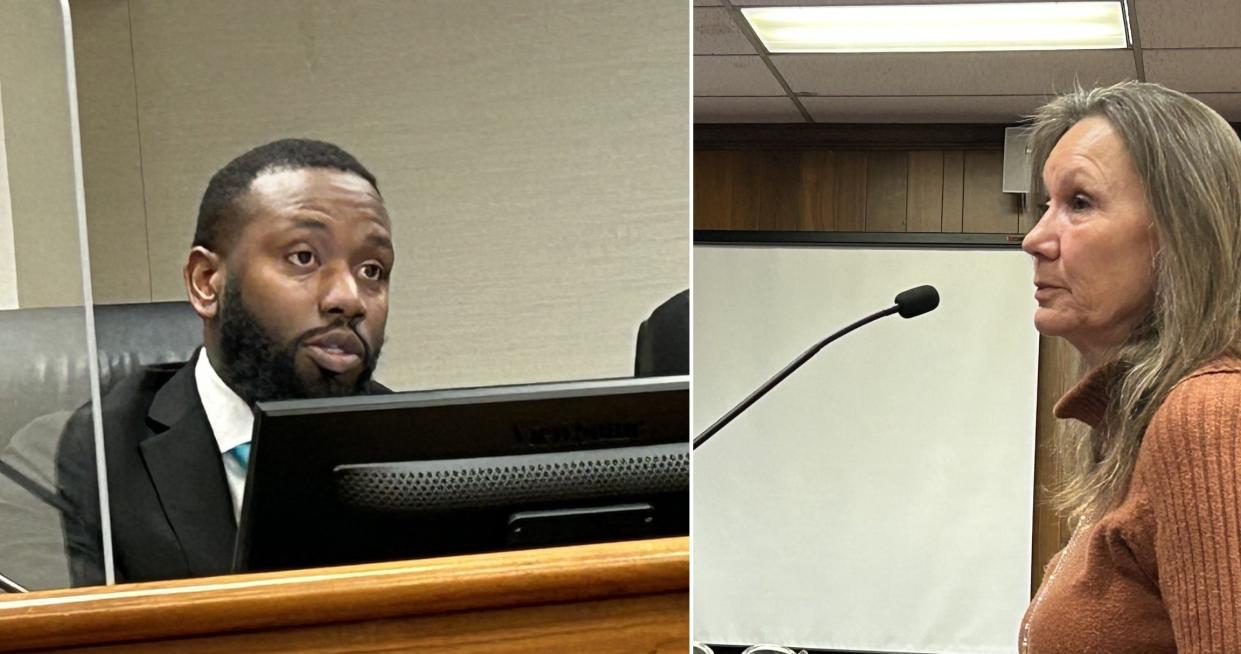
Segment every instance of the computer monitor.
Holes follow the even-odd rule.
[[[689,378],[683,376],[553,383],[413,392],[339,398],[258,403],[234,564],[235,571],[262,571],[688,534]]]

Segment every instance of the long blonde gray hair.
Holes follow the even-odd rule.
[[[1239,354],[1241,314],[1241,141],[1228,123],[1206,105],[1182,93],[1151,83],[1126,82],[1087,91],[1079,89],[1056,98],[1035,113],[1029,136],[1031,152],[1031,212],[1047,197],[1041,174],[1051,150],[1070,127],[1086,117],[1104,117],[1122,139],[1143,186],[1158,245],[1154,263],[1155,283],[1152,307],[1123,344],[1110,353],[1107,361],[1117,369],[1102,424],[1088,431],[1062,431],[1055,446],[1062,480],[1053,499],[1056,509],[1072,518],[1094,517],[1124,497],[1145,430],[1172,387],[1189,372],[1221,354]]]

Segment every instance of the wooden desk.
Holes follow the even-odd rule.
[[[400,562],[33,593],[0,597],[0,652],[62,648],[83,652],[369,652],[384,651],[522,653],[545,652],[597,652],[601,653],[686,652],[688,648],[688,538],[674,538]]]

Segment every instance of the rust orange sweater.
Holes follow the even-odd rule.
[[[1199,369],[1178,383],[1157,411],[1142,441],[1128,491],[1122,502],[1091,525],[1081,528],[1067,547],[1050,562],[1043,584],[1022,621],[1020,643],[1028,637],[1029,654],[1184,654],[1241,654],[1241,360],[1221,359]],[[1056,406],[1055,415],[1098,425],[1106,402],[1106,372],[1095,371],[1070,391]]]

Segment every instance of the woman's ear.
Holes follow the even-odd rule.
[[[195,246],[191,250],[183,271],[183,276],[189,300],[198,314],[205,320],[213,319],[217,316],[225,277],[223,266],[223,260],[221,256],[201,246]]]

